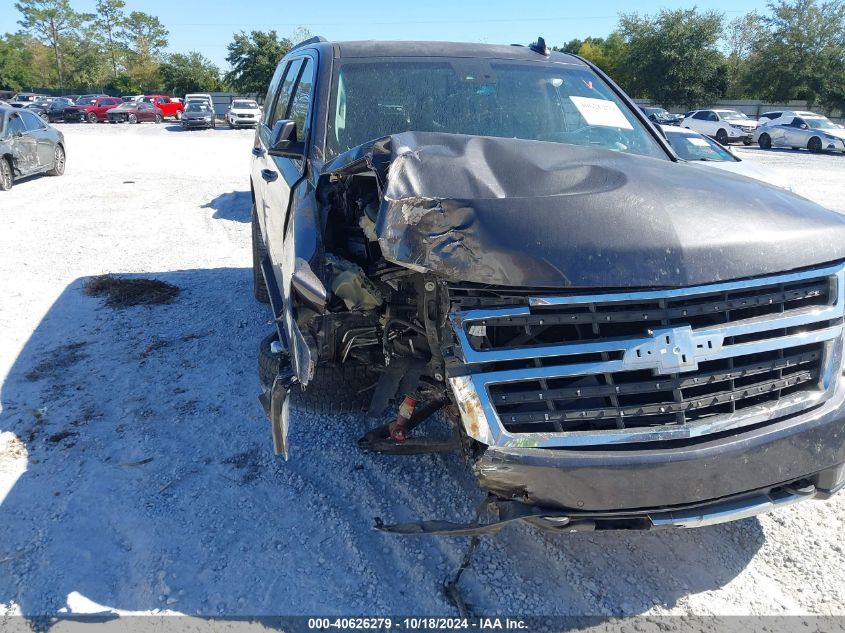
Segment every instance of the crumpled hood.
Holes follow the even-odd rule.
[[[354,173],[368,168],[375,170],[383,197],[375,230],[384,256],[390,261],[419,270],[430,271],[449,280],[506,286],[549,288],[601,288],[674,287],[756,276],[811,266],[845,258],[845,217],[789,192],[739,176],[700,169],[690,165],[588,147],[524,140],[434,133],[407,132],[366,143],[334,159],[323,172]]]

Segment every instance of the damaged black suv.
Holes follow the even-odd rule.
[[[254,282],[256,298],[271,303],[278,330],[262,344],[259,365],[276,451],[286,456],[290,411],[300,407],[330,410],[364,406],[376,418],[395,407],[391,422],[366,433],[361,446],[383,452],[462,451],[499,517],[481,524],[424,523],[381,527],[396,532],[462,534],[492,530],[517,519],[551,529],[689,527],[746,517],[803,499],[828,497],[845,483],[845,384],[843,380],[843,312],[845,305],[845,218],[798,196],[737,175],[701,170],[678,159],[657,129],[611,80],[583,58],[548,51],[541,40],[527,47],[423,42],[327,42],[317,37],[297,46],[281,61],[271,83],[252,152]],[[419,423],[441,409],[453,430],[452,439],[427,439]]]

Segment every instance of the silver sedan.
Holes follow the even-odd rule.
[[[845,129],[835,124],[823,116],[796,116],[786,120],[781,119],[778,123],[758,127],[754,134],[754,141],[758,143],[761,148],[768,149],[773,147],[806,148],[813,152],[828,151],[840,151],[845,152]]]

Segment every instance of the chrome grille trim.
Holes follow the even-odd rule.
[[[843,346],[843,314],[845,310],[845,264],[818,269],[735,282],[727,282],[683,289],[549,297],[529,295],[527,307],[456,310],[450,316],[463,362],[459,371],[447,371],[448,378],[459,405],[467,433],[485,444],[503,447],[577,447],[686,439],[737,429],[796,414],[821,404],[832,396],[842,370]],[[544,314],[535,310],[617,302],[649,302],[670,299],[686,300],[713,293],[764,289],[768,286],[814,280],[826,277],[830,283],[827,305],[809,306],[717,325],[691,328],[693,335],[714,342],[711,348],[696,351],[698,362],[721,360],[733,363],[733,358],[820,344],[823,356],[818,362],[818,380],[807,383],[808,388],[781,396],[772,401],[705,417],[676,424],[572,431],[512,432],[506,429],[490,396],[489,387],[524,381],[542,381],[560,378],[616,374],[633,370],[624,358],[638,347],[653,342],[655,337],[624,337],[483,350],[473,348],[467,329],[493,319]],[[498,369],[490,365],[509,361],[535,361],[539,366],[510,369]],[[615,353],[615,358],[587,362],[579,358],[567,363],[566,356]],[[748,335],[761,336],[757,341],[732,342],[734,338]],[[684,373],[658,374],[655,366],[653,375],[684,377]]]

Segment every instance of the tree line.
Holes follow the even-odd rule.
[[[158,17],[139,11],[127,12],[124,0],[97,0],[93,14],[76,11],[68,0],[18,0],[14,5],[20,15],[18,32],[0,36],[0,88],[15,91],[38,89],[67,94],[95,89],[113,94],[134,94],[158,91],[176,95],[224,90],[257,94],[265,91],[277,63],[295,43],[311,36],[305,29],[298,29],[289,37],[281,37],[274,31],[257,31],[236,33],[228,47],[227,61],[233,68],[225,73],[199,51],[168,53],[169,31]]]
[[[729,21],[719,12],[694,9],[663,10],[652,16],[629,13],[620,15],[617,29],[608,36],[572,40],[555,49],[577,54],[591,61],[604,70],[631,96],[653,100],[667,108],[676,107],[690,108],[709,104],[723,98],[764,100],[779,103],[794,99],[831,111],[845,111],[845,3],[841,0],[773,0],[767,4],[767,12],[754,11]]]
[[[667,107],[693,108],[724,98],[744,98],[780,102],[798,98],[828,111],[845,111],[845,0],[770,0],[765,11],[754,11],[731,20],[718,11],[693,9],[662,10],[652,15],[620,13],[617,28],[609,36],[570,40],[554,49],[574,53],[594,62],[634,97],[651,99]],[[272,31],[236,32],[227,47],[230,70],[224,73],[200,52],[168,53],[169,31],[157,17],[140,11],[126,12],[124,0],[97,0],[94,14],[76,12],[67,0],[19,0],[14,4],[20,15],[21,31],[0,37],[0,88],[17,90],[38,87],[67,93],[94,87],[116,94],[162,91],[177,95],[198,91],[232,90],[243,93],[263,94],[279,60],[296,43],[311,35],[302,28],[285,38]]]

